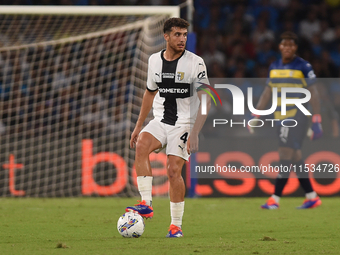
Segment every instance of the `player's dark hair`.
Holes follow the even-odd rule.
[[[168,33],[171,32],[172,28],[172,27],[187,28],[188,28],[190,24],[185,20],[181,18],[171,18],[166,21],[165,22],[163,28],[164,33]]]
[[[292,40],[296,43],[294,44],[298,44],[298,37],[295,33],[290,31],[285,31],[287,32],[283,32],[280,36],[281,41],[285,39],[290,40]]]

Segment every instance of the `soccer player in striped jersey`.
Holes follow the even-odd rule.
[[[272,88],[276,87],[278,90],[278,102],[281,102],[280,93],[282,87],[294,87],[307,88],[311,93],[311,98],[310,102],[313,112],[311,128],[313,132],[310,139],[314,140],[320,138],[322,134],[320,107],[314,72],[310,63],[296,55],[298,37],[292,32],[284,32],[281,36],[281,40],[279,47],[282,58],[272,63],[269,69],[268,85],[263,92],[257,106],[257,110],[264,110],[272,95]],[[314,208],[321,205],[321,201],[314,190],[312,186],[302,158],[301,148],[303,140],[306,136],[309,123],[309,118],[294,105],[287,107],[286,115],[281,115],[281,107],[279,105],[274,113],[274,118],[279,120],[290,119],[294,119],[298,123],[296,127],[290,127],[278,126],[277,133],[279,141],[279,146],[278,150],[280,159],[280,164],[288,169],[295,165],[296,172],[301,186],[305,192],[306,198],[299,209],[303,209]],[[289,176],[289,172],[280,172],[276,180],[274,193],[261,208],[266,209],[278,209],[280,198]],[[302,93],[287,93],[289,98],[300,97]]]
[[[166,41],[166,49],[151,55],[149,59],[148,66],[147,88],[143,97],[140,113],[134,130],[131,136],[130,147],[136,148],[135,161],[138,189],[140,193],[142,202],[134,206],[127,207],[126,211],[132,210],[137,212],[145,218],[153,217],[152,198],[152,173],[149,158],[149,154],[166,146],[167,162],[167,171],[170,187],[170,200],[171,222],[167,237],[183,237],[182,226],[182,218],[184,211],[184,204],[185,186],[181,173],[183,165],[189,158],[189,154],[198,150],[198,134],[207,118],[199,110],[201,95],[206,92],[196,90],[203,84],[208,84],[207,71],[203,59],[185,49],[187,38],[187,32],[188,22],[180,18],[170,18],[164,24],[164,37]],[[152,106],[154,118],[142,129],[143,124],[149,112]],[[208,111],[210,107],[210,97],[206,97]]]

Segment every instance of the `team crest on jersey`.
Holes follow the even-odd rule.
[[[177,76],[178,81],[182,81],[184,77],[184,72],[177,72],[176,78]]]

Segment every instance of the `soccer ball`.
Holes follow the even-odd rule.
[[[124,237],[128,237],[130,238],[132,237],[137,238],[141,236],[143,234],[145,225],[144,226],[144,221],[142,217],[137,213],[130,211],[131,212],[127,212],[121,216],[118,220],[117,225],[118,232]]]

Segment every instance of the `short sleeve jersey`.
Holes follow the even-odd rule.
[[[274,118],[282,120],[282,119],[293,118],[297,115],[298,109],[295,105],[287,105],[286,115],[281,115],[281,87],[290,87],[307,88],[315,83],[316,77],[314,73],[313,69],[310,63],[303,59],[299,57],[295,57],[290,63],[284,64],[281,59],[274,62],[270,65],[269,70],[268,84],[271,88],[276,87],[278,92],[278,106],[274,113]],[[295,98],[304,97],[303,93],[287,93],[287,99],[290,98],[290,99]]]
[[[167,61],[163,56],[165,49],[150,56],[148,64],[148,68],[147,89],[150,91],[158,91],[153,102],[153,114],[156,119],[166,124],[175,126],[185,124],[193,124],[196,118],[200,103],[196,90],[203,84],[209,84],[206,67],[202,58],[186,50],[183,53],[178,59],[171,61]]]

